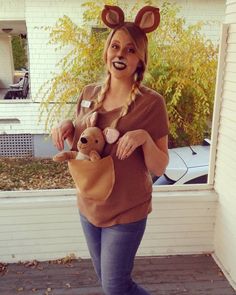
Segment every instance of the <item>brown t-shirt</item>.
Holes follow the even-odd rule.
[[[98,202],[82,198],[78,195],[78,206],[81,213],[93,224],[100,227],[105,227],[113,225],[134,222],[146,217],[151,210],[152,181],[144,161],[144,157],[142,147],[138,147],[131,156],[124,160],[119,160],[116,156],[117,143],[106,145],[102,156],[112,155],[115,171],[115,182],[112,193],[106,201]],[[141,86],[141,95],[137,96],[135,101],[130,105],[128,114],[119,120],[116,128],[119,130],[121,136],[128,131],[143,129],[149,133],[154,141],[168,134],[168,120],[165,103],[163,97],[156,92],[144,86]],[[77,107],[77,114],[73,149],[76,149],[76,144],[81,133],[85,128],[81,121],[84,115],[92,110],[93,104],[88,108],[81,106],[81,100],[94,100],[97,96],[102,86],[96,84],[92,84],[85,87],[81,94]],[[102,129],[109,127],[114,120],[120,115],[121,107],[110,111],[105,111],[102,107],[98,112],[98,117],[97,126]]]

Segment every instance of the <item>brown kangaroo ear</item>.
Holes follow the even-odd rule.
[[[146,33],[148,33],[154,31],[158,26],[160,22],[160,17],[159,8],[158,8],[151,6],[145,6],[138,12],[134,22],[135,24],[136,25]]]
[[[102,14],[101,16],[103,21],[105,25],[112,29],[116,27],[116,26],[124,23],[124,13],[121,8],[117,6],[113,6],[105,5],[103,11],[102,9]]]
[[[86,119],[86,127],[95,127],[96,125],[97,120],[98,116],[98,113],[96,112],[94,112],[90,114]]]

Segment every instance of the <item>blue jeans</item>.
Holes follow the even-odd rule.
[[[103,289],[106,295],[151,295],[132,280],[131,275],[135,255],[142,239],[146,225],[146,218],[140,221],[132,223],[116,225],[104,228],[94,226],[84,216],[80,214],[81,222],[96,274],[100,280]]]

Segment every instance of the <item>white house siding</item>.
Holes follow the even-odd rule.
[[[2,0],[0,2],[0,8],[1,6],[0,13],[0,21],[3,20],[7,20],[5,21],[12,20],[24,20],[25,18],[25,0],[10,0],[6,1]]]
[[[236,0],[226,1],[226,12],[225,23],[229,24],[225,62],[225,69],[222,94],[222,106],[220,116],[220,120],[217,149],[217,153],[215,179],[215,188],[219,196],[219,201],[216,220],[215,241],[215,254],[216,258],[223,267],[231,280],[233,285],[236,287],[236,205],[236,148],[235,150],[236,142]]]
[[[215,220],[215,214],[217,203],[217,198],[215,193],[211,190],[193,191],[164,191],[162,192],[157,189],[157,191],[153,192],[153,210],[148,219],[148,223],[144,238],[137,254],[142,256],[145,255],[171,255],[212,253],[214,251],[213,240]]]
[[[13,262],[31,260],[35,259],[40,260],[56,259],[72,254],[81,258],[89,257],[89,255],[79,219],[74,190],[63,191],[6,192],[0,192],[0,262]],[[153,194],[153,211],[148,220],[147,230],[140,248],[137,255],[165,255],[184,254],[209,253],[213,252],[213,243],[215,212],[217,201],[216,194],[211,191],[202,191],[197,192],[159,192]]]
[[[44,123],[46,119],[46,114],[44,113],[40,121],[39,119],[40,115],[40,110],[37,105],[35,108],[35,103],[30,103],[25,100],[17,100],[14,102],[8,100],[5,104],[0,102],[0,134],[19,134],[28,133],[39,134],[44,133]],[[20,123],[14,122],[10,124],[11,120],[4,122],[5,119],[18,119]]]
[[[48,37],[48,32],[43,31],[40,27],[54,25],[58,18],[67,15],[78,25],[81,21],[82,12],[81,5],[82,1],[70,0],[56,0],[52,1],[46,0],[30,0],[20,1],[16,0],[8,1],[0,0],[0,21],[5,20],[24,19],[26,22],[29,49],[30,69],[31,100],[27,102],[30,107],[24,108],[26,104],[20,105],[12,101],[8,102],[0,101],[0,117],[12,117],[13,112],[22,123],[16,125],[10,131],[8,126],[2,123],[0,129],[0,133],[7,132],[8,134],[23,133],[41,134],[45,133],[44,124],[38,125],[36,119],[38,115],[38,111],[40,99],[36,94],[39,87],[50,77],[50,73],[56,71],[55,63],[61,58],[62,53],[53,51],[53,46],[47,45]],[[182,8],[181,14],[185,16],[188,24],[200,20],[217,20],[222,21],[224,13],[224,0],[219,0],[215,1],[211,0],[207,1],[184,0],[176,1]],[[205,33],[213,40],[218,40],[219,30],[219,25],[206,27]]]
[[[205,26],[202,32],[207,38],[211,39],[214,43],[218,44],[219,40],[219,34],[220,26],[222,22],[224,17],[225,7],[225,1],[219,0],[211,1],[213,0],[201,0],[197,1],[177,0],[176,3],[181,6],[180,15],[184,16],[187,24],[193,24],[199,21],[210,21],[212,22]]]

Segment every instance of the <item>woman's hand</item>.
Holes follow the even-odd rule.
[[[74,133],[74,126],[71,120],[64,120],[56,127],[52,129],[51,134],[53,143],[56,148],[61,151],[62,150],[64,149],[64,143],[65,139],[72,140]]]
[[[135,149],[139,146],[143,145],[146,141],[147,140],[148,134],[145,130],[139,129],[140,130],[129,131],[124,134],[119,140],[117,144],[118,144],[116,155],[120,160],[123,160],[131,155]]]
[[[158,176],[162,175],[165,170],[169,160],[168,151],[168,135],[164,136],[158,139],[154,142],[149,133],[142,129],[131,131],[124,134],[119,140],[116,154],[121,161],[130,156],[137,147],[142,146],[144,157],[145,164],[149,171]]]

